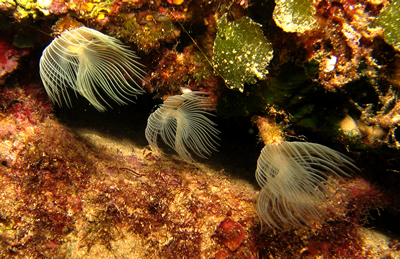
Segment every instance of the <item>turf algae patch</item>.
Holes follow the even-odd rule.
[[[290,0],[275,0],[276,5],[273,14],[273,18],[276,24],[286,32],[290,32],[303,33],[306,31],[311,30],[315,28],[317,23],[315,17],[316,10],[313,5],[313,0],[300,0],[296,1]]]
[[[393,46],[397,51],[400,51],[400,1],[399,0],[395,1],[392,1],[392,3],[384,9],[374,21],[373,24],[374,25],[382,28],[385,41],[389,44]]]
[[[236,21],[228,22],[227,15],[223,15],[219,21],[218,26],[218,30],[214,45],[214,54],[213,61],[214,67],[224,79],[226,84],[229,88],[238,90],[243,92],[245,83],[254,84],[257,82],[257,78],[261,80],[265,79],[268,72],[267,67],[273,56],[273,51],[271,43],[265,38],[261,29],[261,25],[252,21],[249,17],[244,17]]]

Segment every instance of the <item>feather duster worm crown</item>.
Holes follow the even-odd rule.
[[[207,95],[211,94],[198,91],[194,91],[182,95],[178,95],[167,98],[161,106],[153,113],[149,116],[145,134],[146,138],[150,145],[155,150],[159,150],[157,142],[159,134],[166,144],[173,149],[186,161],[193,161],[191,152],[201,157],[205,158],[210,155],[212,150],[217,150],[216,147],[219,131],[215,128],[216,124],[206,117],[213,114],[207,111],[213,110],[213,102]]]
[[[313,143],[293,142],[283,141],[277,144],[267,144],[263,149],[257,162],[256,179],[262,189],[258,198],[257,207],[258,213],[263,223],[274,229],[287,229],[300,227],[306,225],[311,225],[315,222],[321,222],[325,220],[329,212],[335,210],[335,193],[336,189],[333,183],[328,179],[329,175],[340,176],[349,176],[340,168],[345,168],[350,170],[357,169],[353,164],[351,159],[340,153],[325,146]]]
[[[63,98],[69,108],[71,106],[71,102],[68,92],[68,86],[86,98],[97,110],[102,111],[106,110],[104,104],[111,107],[101,95],[105,94],[121,105],[131,100],[127,96],[135,96],[144,92],[135,81],[133,77],[140,79],[143,78],[144,71],[138,67],[142,65],[134,59],[138,59],[134,52],[123,45],[119,40],[92,29],[85,27],[80,27],[72,30],[63,32],[60,37],[54,39],[50,45],[46,47],[40,59],[40,75],[45,88],[51,100],[61,106]],[[134,82],[135,87],[131,86],[128,81]]]

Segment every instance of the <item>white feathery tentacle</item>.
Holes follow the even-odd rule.
[[[262,150],[257,163],[256,179],[262,189],[258,198],[257,207],[262,223],[274,229],[284,229],[300,227],[306,225],[310,225],[314,222],[320,222],[327,217],[328,211],[335,209],[335,186],[328,180],[329,176],[349,176],[343,169],[353,170],[358,168],[353,165],[353,161],[346,156],[325,146],[319,144],[303,142],[289,142],[283,141],[277,144],[267,144]]]
[[[135,96],[144,92],[134,79],[134,77],[141,80],[145,72],[140,68],[141,64],[135,59],[138,59],[134,52],[125,46],[118,40],[93,29],[85,27],[80,27],[72,30],[63,32],[60,37],[54,39],[50,45],[46,47],[40,59],[40,75],[45,88],[51,100],[61,106],[64,100],[69,108],[71,105],[71,100],[68,94],[68,88],[72,88],[75,92],[80,94],[86,98],[94,107],[100,111],[106,110],[105,105],[110,106],[102,95],[105,94],[120,105],[125,104],[131,100],[128,96]],[[133,82],[136,86],[132,86],[129,81]]]
[[[181,95],[177,95],[167,98],[161,106],[153,113],[149,116],[147,125],[145,135],[151,147],[155,150],[159,150],[158,144],[158,136],[160,136],[164,143],[173,149],[186,161],[193,161],[192,157],[192,153],[204,158],[210,155],[212,150],[216,151],[217,142],[219,131],[215,128],[216,124],[210,120],[207,116],[212,115],[209,111],[213,110],[214,105],[211,99],[207,96],[211,93],[197,91],[193,91]]]

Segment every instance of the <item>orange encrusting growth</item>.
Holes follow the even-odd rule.
[[[270,144],[276,144],[280,143],[285,140],[283,131],[281,126],[277,125],[273,120],[274,119],[258,116],[254,119],[254,120],[259,130],[259,134],[261,138],[265,145]]]

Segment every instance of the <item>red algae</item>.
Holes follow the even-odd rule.
[[[225,218],[220,224],[217,229],[216,232],[215,236],[218,240],[232,251],[236,250],[241,244],[244,240],[245,234],[244,230],[240,223],[236,222],[233,220],[229,218]]]
[[[3,84],[5,79],[7,75],[15,70],[18,66],[19,62],[18,62],[21,57],[28,54],[29,53],[29,49],[21,49],[14,46],[10,40],[10,38],[4,35],[0,37],[0,84]]]
[[[215,91],[218,85],[222,82],[213,75],[210,64],[208,64],[202,53],[198,51],[194,45],[190,46],[186,47],[182,53],[178,53],[177,51],[165,49],[162,50],[162,56],[156,68],[156,72],[152,74],[149,80],[149,84],[146,86],[148,90],[159,92],[160,95],[167,95],[180,93],[182,85],[191,90]],[[164,86],[168,85],[167,88]]]
[[[7,98],[3,98],[1,124],[0,174],[1,186],[1,254],[3,258],[48,257],[69,257],[118,256],[148,258],[256,258],[260,256],[274,257],[289,256],[311,258],[318,256],[330,257],[334,255],[344,258],[362,258],[368,255],[362,248],[357,232],[360,220],[368,208],[383,206],[384,194],[362,179],[357,178],[344,183],[341,194],[348,205],[349,213],[312,229],[303,229],[280,233],[267,232],[261,235],[259,223],[255,210],[256,192],[250,185],[233,181],[226,174],[165,157],[161,158],[147,151],[123,145],[117,149],[104,138],[96,144],[83,135],[79,137],[52,118],[48,103],[42,99],[43,90],[28,86],[23,89],[19,88],[3,90]]]
[[[42,102],[40,97],[43,91],[31,91],[27,87],[4,90],[8,98],[2,100],[9,105],[3,105],[3,115],[0,120],[2,145],[0,149],[2,192],[1,198],[2,234],[2,257],[36,257],[42,255],[49,257],[71,257],[92,256],[99,253],[106,255],[118,253],[122,256],[138,256],[142,258],[167,257],[210,257],[219,250],[219,246],[211,237],[219,223],[229,212],[236,221],[252,215],[256,217],[253,205],[255,191],[248,186],[234,184],[223,174],[216,175],[192,165],[161,159],[131,148],[127,151],[99,148],[84,143],[66,128],[57,122],[50,116],[47,102]],[[135,248],[125,245],[125,241],[134,239]],[[210,182],[211,174],[214,181]]]
[[[103,257],[118,256],[148,258],[223,258],[296,257],[313,258],[318,257],[364,258],[370,254],[363,246],[357,231],[365,221],[365,216],[369,209],[391,206],[397,202],[388,198],[386,193],[360,178],[356,178],[341,182],[340,198],[347,206],[341,215],[334,215],[329,222],[307,228],[278,233],[270,231],[260,234],[260,225],[255,209],[256,192],[250,184],[232,180],[227,173],[214,171],[199,164],[188,164],[179,160],[157,155],[146,149],[134,148],[128,143],[118,145],[97,133],[77,135],[55,120],[43,90],[36,86],[27,85],[23,88],[2,87],[0,127],[0,160],[1,202],[0,245],[2,258],[51,257],[77,258],[99,256]]]

